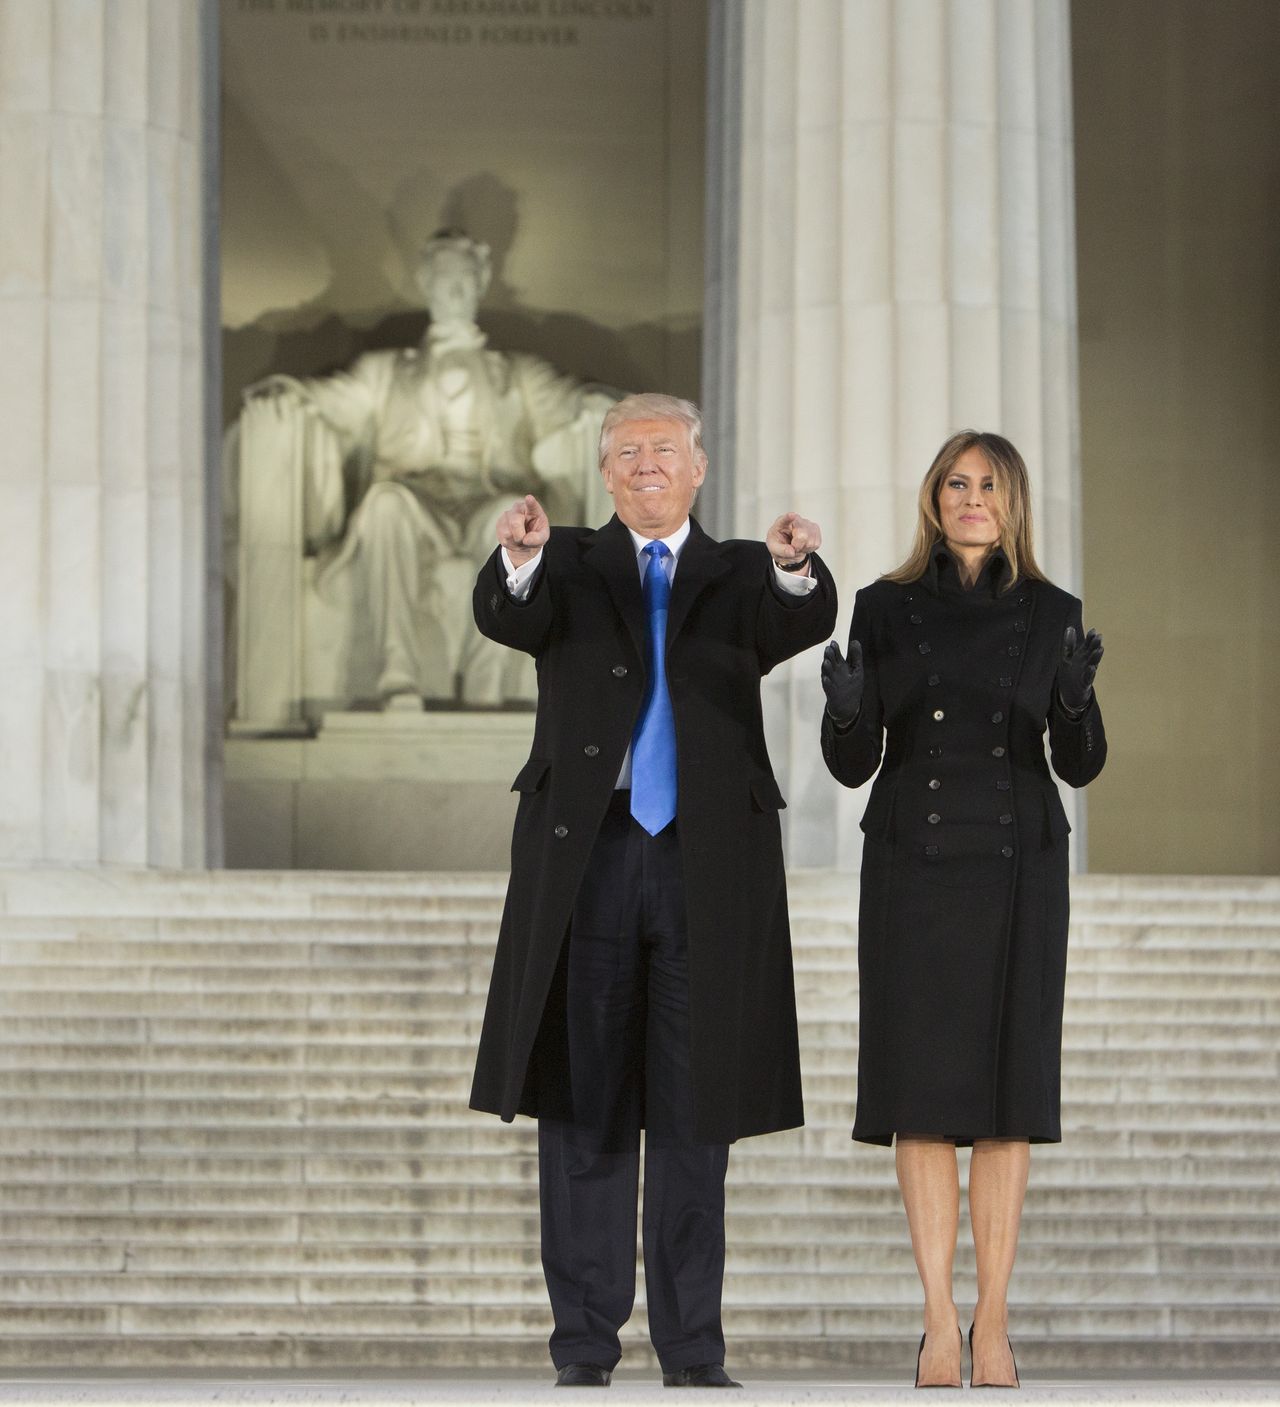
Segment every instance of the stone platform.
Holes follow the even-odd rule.
[[[563,1403],[565,1394],[557,1392],[543,1379],[448,1375],[423,1379],[277,1378],[269,1380],[234,1378],[123,1377],[112,1379],[50,1378],[0,1378],[0,1407],[518,1407],[527,1403]],[[1135,1376],[1070,1382],[1050,1379],[1025,1385],[1018,1399],[1064,1407],[1104,1407],[1108,1404],[1130,1404],[1134,1407],[1247,1407],[1280,1401],[1280,1382],[1254,1378],[1183,1378],[1164,1380]],[[749,1377],[730,1398],[735,1407],[832,1407],[837,1403],[868,1407],[916,1400],[911,1385],[862,1379],[840,1380],[824,1376],[758,1376]],[[587,1400],[616,1403],[671,1403],[672,1395],[652,1379],[621,1373],[606,1394],[588,1394]]]

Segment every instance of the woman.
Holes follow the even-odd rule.
[[[860,1044],[855,1139],[896,1148],[896,1168],[926,1302],[915,1385],[960,1387],[962,1346],[951,1278],[960,1209],[956,1146],[971,1146],[969,1200],[977,1263],[978,1299],[969,1335],[972,1386],[1019,1386],[1007,1330],[1007,1299],[1033,1142],[1059,1142],[1060,1047],[1068,920],[1067,820],[1044,756],[1046,726],[1054,771],[1072,787],[1089,783],[1103,767],[1107,744],[1092,683],[1103,649],[1095,631],[1082,639],[1081,602],[1047,581],[1034,561],[1028,471],[1014,446],[996,434],[963,431],[944,443],[921,485],[916,543],[903,566],[857,593],[847,661],[833,642],[824,655],[822,747],[828,769],[845,786],[858,787],[880,769],[861,825],[865,835],[859,918]]]

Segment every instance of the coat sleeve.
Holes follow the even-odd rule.
[[[878,677],[869,608],[865,591],[859,591],[856,597],[849,638],[850,648],[856,639],[862,646],[865,679],[862,705],[856,720],[844,730],[839,729],[824,707],[821,728],[821,749],[828,769],[836,780],[849,787],[858,787],[873,776],[880,764],[883,746],[883,708],[878,686]]]
[[[1054,771],[1070,786],[1078,788],[1090,783],[1102,770],[1107,754],[1107,743],[1096,690],[1087,708],[1079,718],[1072,719],[1059,704],[1055,682],[1048,721],[1051,763]],[[1077,640],[1084,639],[1081,602],[1073,597],[1066,624],[1075,626]]]
[[[552,589],[549,581],[546,555],[536,575],[529,596],[523,601],[514,600],[507,591],[505,575],[499,547],[480,569],[473,594],[473,612],[476,624],[482,634],[498,643],[536,656],[541,653],[551,633],[553,617]]]
[[[756,627],[756,649],[762,674],[767,674],[777,665],[828,638],[835,626],[838,607],[836,587],[830,572],[815,552],[810,558],[811,570],[818,583],[816,588],[802,596],[789,596],[775,585],[775,569],[770,561],[766,563],[767,583],[762,592]]]

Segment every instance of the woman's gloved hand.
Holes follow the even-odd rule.
[[[861,707],[865,680],[861,643],[855,640],[850,643],[850,652],[847,661],[842,655],[837,643],[833,641],[825,649],[821,667],[821,679],[826,698],[826,711],[838,726],[847,726],[855,722]]]
[[[1061,655],[1056,675],[1056,688],[1060,702],[1069,713],[1080,713],[1087,709],[1092,698],[1094,678],[1103,654],[1103,638],[1094,630],[1089,630],[1083,641],[1078,643],[1075,627],[1069,625],[1064,632]]]

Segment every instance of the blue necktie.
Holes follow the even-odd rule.
[[[671,587],[663,561],[670,553],[665,544],[656,540],[643,549],[649,558],[642,586],[648,621],[648,677],[645,699],[632,741],[631,815],[650,835],[657,835],[676,815],[677,778],[675,725],[665,672],[665,638]]]

